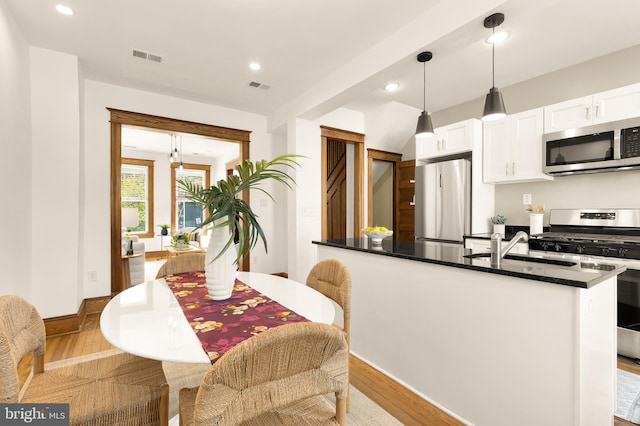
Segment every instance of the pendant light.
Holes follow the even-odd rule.
[[[431,118],[430,114],[426,110],[426,63],[432,59],[432,53],[428,51],[424,51],[417,55],[417,61],[423,63],[423,77],[424,81],[423,90],[423,110],[418,120],[417,125],[415,136],[420,137],[431,136],[434,132]]]
[[[486,96],[483,115],[482,118],[483,121],[491,121],[500,119],[506,117],[506,111],[501,93],[498,88],[495,87],[495,41],[492,44],[492,86],[489,92]],[[495,28],[504,22],[504,14],[500,13],[495,13],[484,19],[484,28],[491,28],[494,36],[495,34]]]
[[[174,156],[174,150],[173,152],[174,146],[174,136],[172,133],[170,136],[170,152],[168,156],[168,159],[170,163],[173,163],[176,159]]]
[[[169,162],[172,163],[177,162],[179,159],[179,155],[177,147],[177,136],[172,134],[169,136],[171,137],[170,146]],[[175,143],[174,141],[175,138]]]
[[[180,160],[178,169],[179,171],[183,171],[184,169],[182,158],[183,151],[182,142],[182,136],[180,136]]]

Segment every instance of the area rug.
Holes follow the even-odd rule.
[[[210,366],[206,364],[190,364],[163,362],[163,367],[170,389],[170,405],[169,410],[170,426],[179,426],[178,414],[178,393],[181,388],[198,386],[203,376]],[[352,426],[401,426],[403,425],[387,412],[351,385],[350,390],[350,408],[347,414],[347,425]],[[66,365],[73,363],[96,359],[112,355],[121,352],[117,349],[110,350],[54,362],[46,364],[47,369]],[[331,403],[333,398],[327,397]]]
[[[615,412],[615,416],[640,425],[640,376],[617,368],[617,407]]]

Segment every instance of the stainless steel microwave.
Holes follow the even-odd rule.
[[[543,135],[543,172],[552,175],[560,175],[603,172],[634,169],[640,168],[640,117],[630,119],[600,124],[550,133]]]

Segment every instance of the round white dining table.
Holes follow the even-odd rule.
[[[211,363],[201,344],[185,317],[179,304],[163,278],[161,278],[134,286],[119,293],[105,307],[100,318],[100,328],[106,340],[114,346],[128,353],[151,359],[174,362],[189,363]],[[335,311],[334,305],[330,299],[304,284],[285,278],[264,273],[248,272],[237,272],[237,279],[277,302],[312,321],[330,324],[334,321]]]

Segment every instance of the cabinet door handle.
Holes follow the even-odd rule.
[[[414,184],[415,183],[415,179],[410,179],[409,182],[410,184]]]
[[[437,150],[440,151],[441,149],[441,142],[438,138],[437,140]]]
[[[596,104],[595,107],[595,118],[598,118],[599,116],[599,104]]]
[[[442,149],[445,150],[446,150],[446,139],[443,139],[442,142]]]
[[[514,175],[515,175],[515,163],[512,163],[511,174]]]
[[[507,163],[505,163],[505,175],[509,176],[507,175],[509,175],[509,164]]]
[[[586,106],[586,117],[585,117],[588,121],[590,118],[590,107],[588,106]]]

